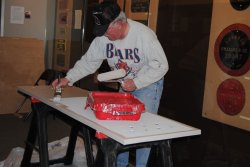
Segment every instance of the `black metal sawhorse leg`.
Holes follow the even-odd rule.
[[[171,140],[163,140],[163,141],[158,142],[152,146],[148,161],[147,166],[148,167],[154,167],[159,161],[158,157],[159,158],[161,159],[161,166],[166,167],[173,167],[172,153],[171,148]]]
[[[23,157],[21,164],[21,167],[29,167],[30,165],[31,158],[32,156],[33,148],[35,147],[35,143],[37,138],[37,117],[34,115],[31,120],[30,126],[27,138],[26,143],[25,149]]]
[[[26,143],[25,150],[21,164],[21,167],[39,166],[43,167],[47,167],[52,164],[60,163],[64,163],[66,165],[72,164],[73,160],[75,147],[78,134],[79,130],[83,133],[85,149],[88,167],[94,167],[94,159],[92,149],[90,133],[88,128],[76,121],[73,121],[73,124],[71,125],[71,129],[68,146],[67,151],[65,157],[60,158],[52,160],[49,160],[48,149],[48,144],[47,121],[47,117],[51,111],[53,109],[42,103],[38,102],[36,103],[32,103],[32,112],[33,114],[28,134]],[[39,158],[40,162],[38,163],[32,163],[31,165],[31,159],[34,148],[39,152]],[[35,148],[36,141],[38,139],[39,150]]]
[[[75,121],[72,126],[70,135],[69,140],[68,146],[65,158],[64,159],[64,164],[67,165],[72,164],[73,160],[75,147],[77,139],[78,133],[80,131],[82,132],[83,136],[84,143],[85,149],[86,158],[87,162],[87,166],[90,167],[94,167],[94,159],[92,145],[90,133],[88,127],[83,126],[85,125],[80,124]]]
[[[107,139],[98,139],[98,142],[97,142],[99,150],[98,151],[95,164],[96,167],[116,167],[117,163],[117,153],[127,151],[132,148],[152,147],[156,147],[159,152],[161,160],[162,164],[160,165],[163,167],[173,167],[172,155],[171,148],[171,141],[169,140],[156,141],[152,142],[145,143],[141,143],[129,145],[123,145],[110,138],[105,138]],[[156,165],[151,162],[150,161],[151,164],[146,165],[148,166],[154,166]]]
[[[38,108],[41,107],[42,103],[32,103],[32,110],[34,115],[33,115],[30,126],[26,143],[25,151],[23,157],[21,164],[21,167],[27,167],[31,166],[31,163],[30,163],[33,150],[35,146],[36,140],[38,138],[39,152],[40,166],[44,167],[48,167],[49,165],[48,146],[47,126],[47,116],[49,112],[50,111],[46,110],[39,111]]]
[[[159,147],[160,152],[162,161],[162,166],[167,167],[173,167],[172,153],[171,148],[171,142],[170,140],[166,140],[166,141],[161,142],[158,147]]]
[[[83,126],[81,127],[84,138],[84,142],[85,150],[86,158],[88,167],[94,167],[94,159],[92,145],[90,131],[88,127]]]
[[[98,150],[95,163],[95,167],[116,167],[117,155],[117,154],[123,147],[123,145],[110,138],[105,138],[107,139],[98,139],[97,142]]]

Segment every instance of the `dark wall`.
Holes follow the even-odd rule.
[[[183,3],[178,3],[178,0],[160,0],[158,15],[157,34],[160,41],[166,53],[169,63],[170,69],[165,78],[164,90],[159,111],[161,115],[171,118],[198,128],[202,130],[202,135],[198,136],[172,140],[174,167],[250,167],[250,132],[236,128],[220,123],[202,117],[202,110],[207,58],[208,51],[210,27],[212,11],[212,0],[200,0],[199,3],[192,3],[193,0],[190,0]]]
[[[1,16],[2,4],[2,0],[0,0],[0,23],[1,21]]]

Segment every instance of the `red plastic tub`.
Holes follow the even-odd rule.
[[[130,93],[126,93],[96,92],[92,92],[88,94],[86,106],[85,108],[89,107],[96,112],[95,113],[95,114],[98,119],[105,120],[139,120],[142,112],[146,110],[144,104],[131,94]]]

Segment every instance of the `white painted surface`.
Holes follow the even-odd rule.
[[[125,145],[145,142],[161,140],[168,139],[191,136],[201,134],[201,130],[181,123],[164,117],[146,112],[142,114],[140,120],[136,121],[112,120],[98,120],[95,116],[94,112],[89,108],[85,109],[87,92],[75,87],[65,89],[65,91],[62,95],[61,101],[57,102],[53,102],[53,91],[50,87],[42,86],[35,87],[29,86],[18,87],[18,90],[24,93],[36,98],[67,115],[97,130],[98,131],[103,133],[115,140]],[[78,92],[78,95],[74,95],[73,91],[74,92]],[[81,90],[83,97],[79,96]],[[72,96],[76,97],[70,97],[72,91]],[[66,97],[64,97],[64,93]]]

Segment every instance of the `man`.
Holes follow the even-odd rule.
[[[168,70],[168,63],[164,52],[154,32],[146,26],[138,22],[126,18],[125,14],[121,10],[117,3],[105,1],[96,6],[97,7],[93,10],[93,14],[95,21],[94,34],[97,36],[91,44],[88,50],[79,61],[77,61],[73,68],[69,70],[66,77],[61,79],[60,84],[56,79],[52,84],[53,88],[70,85],[84,77],[95,72],[100,66],[103,60],[107,59],[108,63],[112,70],[116,70],[122,66],[126,66],[127,71],[126,77],[122,78],[121,91],[130,92],[144,103],[147,111],[157,114],[158,109],[163,88],[163,78]],[[136,167],[142,167],[146,166],[150,150],[150,148],[136,149]],[[125,167],[128,163],[128,152],[118,154],[117,163],[117,167]]]

